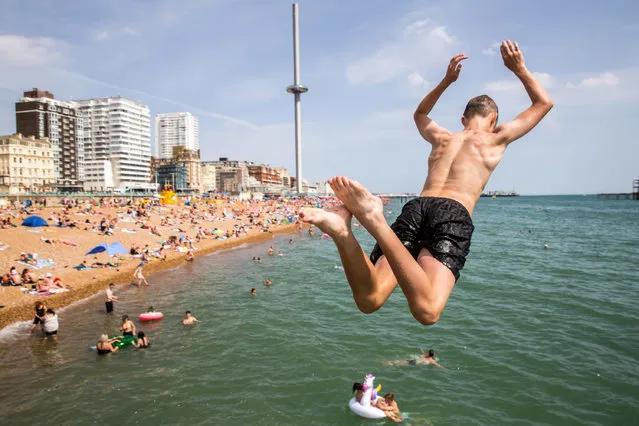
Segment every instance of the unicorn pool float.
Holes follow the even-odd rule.
[[[381,385],[378,385],[375,389],[374,384],[375,377],[371,374],[367,374],[364,380],[363,387],[364,392],[361,398],[361,402],[357,402],[356,397],[351,398],[348,404],[350,409],[355,413],[365,418],[376,419],[385,418],[386,416],[384,411],[375,407],[375,404],[380,397],[376,394],[381,390]]]

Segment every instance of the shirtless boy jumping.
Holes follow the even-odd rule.
[[[428,175],[420,197],[408,202],[394,224],[389,227],[384,217],[382,201],[370,193],[359,183],[342,176],[331,178],[329,184],[343,204],[331,210],[303,209],[300,213],[301,220],[315,225],[331,236],[336,245],[357,306],[363,313],[372,313],[381,307],[398,284],[405,295],[412,315],[422,324],[429,325],[437,322],[465,262],[474,228],[471,217],[475,205],[490,176],[500,161],[508,145],[533,129],[551,109],[554,104],[544,89],[526,67],[518,43],[504,40],[501,45],[501,53],[504,65],[518,77],[529,95],[532,105],[512,121],[497,126],[498,108],[493,100],[485,95],[472,98],[468,103],[461,119],[464,130],[454,134],[435,123],[428,115],[445,89],[457,80],[466,56],[461,54],[451,59],[444,79],[422,101],[413,115],[421,136],[433,146],[428,162]],[[369,259],[360,247],[351,230],[352,215],[356,217],[377,242]]]

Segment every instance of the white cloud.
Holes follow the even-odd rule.
[[[92,33],[92,37],[94,41],[103,42],[120,38],[127,37],[139,37],[140,33],[132,28],[124,26],[126,27],[115,28],[99,30]]]
[[[27,37],[16,35],[0,35],[0,64],[4,65],[25,66],[29,66],[54,65],[60,62],[64,57],[64,51],[67,47],[64,43],[49,37]]]
[[[611,72],[605,72],[596,77],[591,77],[582,79],[579,83],[575,84],[571,83],[567,83],[566,87],[573,89],[580,88],[593,88],[605,86],[616,86],[621,82],[618,76]]]
[[[399,35],[393,40],[383,44],[373,53],[351,62],[347,67],[346,72],[347,81],[352,85],[385,83],[400,77],[404,77],[415,74],[415,70],[422,70],[430,64],[436,63],[440,64],[449,57],[451,48],[456,42],[456,38],[447,32],[446,27],[438,25],[429,20],[419,20],[407,25]],[[417,82],[414,77],[408,77],[410,82]]]
[[[519,80],[513,79],[506,80],[501,80],[489,82],[485,84],[485,90],[490,91],[510,92],[523,91],[524,89],[522,84]],[[533,72],[533,74],[542,85],[547,89],[551,88],[556,85],[555,78],[551,75],[547,73],[541,72]]]
[[[483,49],[481,52],[483,55],[492,56],[496,54],[500,47],[500,42],[496,41],[494,42],[493,42],[491,46],[488,48]]]
[[[411,72],[407,77],[409,84],[414,87],[418,87],[425,88],[429,86],[429,84],[420,73],[416,72]]]

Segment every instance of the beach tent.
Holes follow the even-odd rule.
[[[128,254],[129,252],[122,244],[118,242],[114,242],[108,246],[107,252],[112,256],[119,254]]]
[[[38,216],[31,216],[27,218],[22,222],[22,226],[31,227],[38,227],[49,226],[47,222],[42,218]]]
[[[109,246],[108,243],[104,243],[95,247],[88,252],[87,255],[100,253],[106,251],[107,251]]]
[[[99,245],[90,250],[87,255],[100,253],[105,252],[111,256],[119,254],[128,254],[128,250],[124,246],[118,242],[112,244],[104,243]]]

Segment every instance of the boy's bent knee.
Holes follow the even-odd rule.
[[[370,314],[380,309],[384,302],[379,302],[376,298],[369,296],[367,297],[355,297],[355,301],[358,308],[361,312],[366,314]]]
[[[425,308],[427,309],[422,309],[410,310],[416,320],[420,322],[421,324],[426,325],[432,325],[436,323],[440,318],[441,310],[436,310]]]

